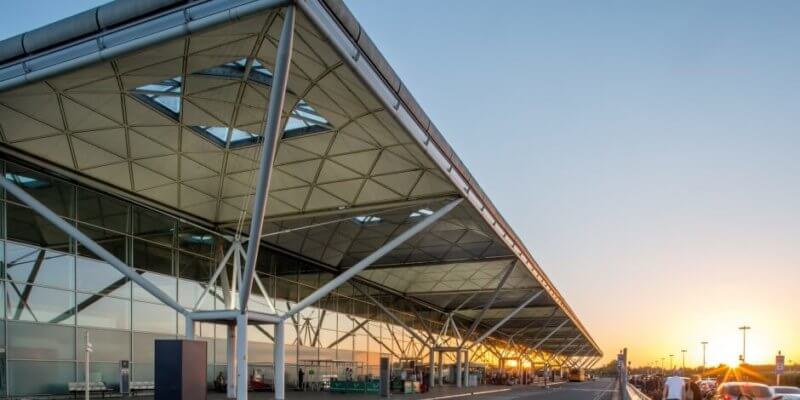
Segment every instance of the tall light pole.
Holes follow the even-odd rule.
[[[703,350],[702,366],[702,370],[701,375],[704,375],[705,371],[706,361],[706,347],[708,343],[707,341],[702,341],[701,343]]]
[[[671,354],[669,355],[670,359],[670,370],[673,370],[674,369],[673,364],[673,360],[674,354]]]
[[[687,351],[686,349],[682,349],[681,351],[682,355],[682,373],[685,373],[685,356]]]
[[[746,332],[752,328],[750,327],[745,325],[738,328],[738,329],[742,331],[743,342],[743,346],[742,353],[740,358],[741,364],[745,364],[746,360]]]
[[[663,357],[661,357],[661,369],[663,373],[665,369],[665,358]]]

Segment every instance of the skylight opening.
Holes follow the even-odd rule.
[[[235,128],[230,128],[222,126],[192,126],[191,128],[199,134],[209,139],[221,147],[225,147],[227,143],[229,128],[231,133],[230,144],[230,148],[240,147],[258,143],[261,137],[246,131]]]
[[[10,180],[20,186],[28,188],[41,188],[50,186],[49,182],[32,177],[11,173],[6,173],[5,176],[6,179]]]
[[[427,208],[423,208],[413,212],[409,215],[412,218],[417,218],[419,217],[432,215],[434,212],[431,210]]]
[[[176,120],[179,120],[179,116],[181,107],[181,97],[180,99],[182,81],[180,76],[163,80],[156,83],[152,83],[140,86],[133,90],[133,95],[138,99]]]
[[[319,133],[330,131],[333,127],[330,125],[329,121],[322,116],[304,100],[300,100],[297,105],[293,110],[288,120],[284,131],[283,138],[289,138]]]
[[[382,222],[382,218],[381,218],[377,216],[357,216],[352,219],[357,223],[363,225],[371,225],[378,224]]]

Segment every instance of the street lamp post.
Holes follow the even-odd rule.
[[[669,355],[670,359],[670,370],[673,370],[674,368],[673,364],[673,360],[674,354],[671,354]]]
[[[746,360],[746,332],[752,328],[750,327],[745,325],[738,328],[738,329],[742,331],[743,342],[743,346],[742,353],[740,358],[741,364],[745,364]]]
[[[682,374],[685,374],[685,356],[687,351],[686,349],[682,349],[681,351],[682,355]]]
[[[702,366],[702,370],[701,375],[704,375],[705,371],[706,363],[706,347],[708,343],[707,341],[702,341],[701,343],[703,350]]]

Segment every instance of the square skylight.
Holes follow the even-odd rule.
[[[412,212],[409,216],[413,218],[432,215],[434,212],[431,210],[427,208],[423,208],[416,211]]]
[[[382,222],[382,218],[375,216],[368,215],[366,216],[357,216],[353,218],[354,221],[359,224],[364,225],[373,225]]]
[[[260,136],[235,128],[230,128],[222,126],[192,126],[191,128],[196,132],[205,137],[222,147],[225,147],[227,143],[229,128],[231,133],[230,146],[232,148],[239,147],[257,143],[260,139]]]

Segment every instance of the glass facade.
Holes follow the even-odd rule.
[[[178,338],[185,332],[182,317],[65,235],[7,193],[0,200],[1,231],[0,241],[2,322],[0,328],[0,397],[66,393],[68,382],[83,380],[84,352],[87,332],[94,347],[90,367],[93,380],[118,384],[118,360],[131,360],[133,381],[153,381],[154,341],[160,338]],[[194,308],[226,247],[223,239],[212,231],[199,228],[169,216],[50,176],[7,160],[1,161],[4,174],[133,268],[185,307]],[[320,367],[318,360],[349,361],[356,374],[377,374],[380,354],[406,355],[414,352],[411,336],[372,305],[358,299],[357,293],[349,283],[289,321],[286,328],[287,383],[295,382],[297,368],[310,365],[322,374],[342,374],[334,367]],[[331,273],[287,255],[263,248],[256,270],[269,295],[275,299],[277,309],[284,311],[333,277]],[[219,325],[197,324],[196,337],[208,342],[208,382],[226,369],[226,327]],[[250,326],[249,368],[272,378],[272,326]],[[214,287],[198,309],[225,309],[222,287]],[[267,312],[267,303],[254,288],[250,308]],[[409,313],[401,313],[410,324],[421,328]],[[437,321],[427,321],[434,333],[440,328]],[[403,301],[390,302],[399,308]]]

